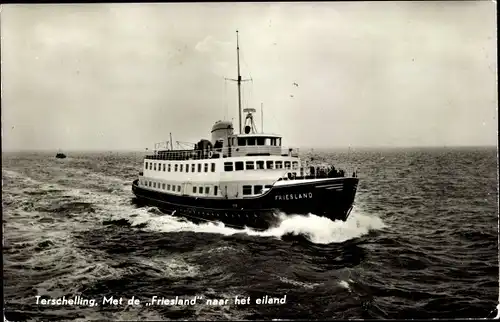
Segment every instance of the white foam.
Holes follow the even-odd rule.
[[[348,282],[343,280],[339,282],[339,284],[340,286],[345,288],[349,290],[350,292],[350,287]]]
[[[175,217],[167,215],[163,216],[153,216],[147,212],[143,212],[138,216],[132,219],[132,226],[147,223],[147,230],[163,232],[172,232],[187,231],[231,235],[244,233],[251,236],[274,237],[279,239],[283,236],[289,234],[304,236],[314,243],[320,244],[339,243],[367,234],[369,231],[381,229],[386,226],[379,217],[363,214],[354,210],[348,220],[344,222],[339,220],[333,221],[327,218],[310,214],[306,216],[300,215],[280,215],[280,222],[277,227],[271,228],[265,231],[257,231],[249,228],[243,229],[235,229],[230,227],[226,227],[223,223],[217,222],[209,222],[201,224],[197,224]]]

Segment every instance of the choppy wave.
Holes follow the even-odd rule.
[[[496,152],[488,150],[466,151],[430,151],[351,152],[349,161],[360,169],[360,184],[354,211],[345,223],[316,216],[281,215],[279,225],[265,231],[233,229],[221,223],[196,224],[163,213],[153,207],[138,208],[131,203],[130,185],[141,162],[141,154],[79,154],[60,161],[43,154],[3,155],[2,194],[4,232],[4,290],[8,320],[173,319],[224,319],[391,318],[495,317],[499,300],[498,257]],[[244,297],[257,298],[287,296],[285,305],[214,306],[198,305],[190,308],[141,306],[96,307],[44,306],[35,304],[35,295],[51,297],[76,296],[99,299],[106,296],[136,297],[146,301],[153,296],[200,296],[204,299]],[[334,155],[340,166],[347,160],[345,155]],[[333,157],[324,153],[324,159]]]

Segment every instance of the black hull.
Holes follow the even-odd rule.
[[[183,217],[195,222],[217,221],[223,223],[227,226],[238,228],[250,227],[256,229],[267,229],[277,224],[279,220],[277,213],[294,214],[313,214],[335,220],[346,220],[351,212],[357,188],[358,178],[341,178],[332,178],[316,182],[297,180],[292,180],[290,185],[275,186],[263,195],[258,197],[241,199],[228,199],[200,198],[175,195],[143,188],[138,186],[138,180],[133,181],[132,190],[136,198],[135,203],[139,205],[155,206],[169,214],[174,211],[174,215]]]

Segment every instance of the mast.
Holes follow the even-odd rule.
[[[242,82],[252,80],[251,78],[249,79],[242,79],[240,73],[240,64],[239,49],[239,45],[238,30],[236,31],[237,41],[237,69],[238,77],[237,79],[225,78],[225,80],[227,80],[236,81],[238,85],[238,106],[239,126],[239,133],[241,134],[243,133],[242,124],[242,112],[241,91],[241,84]]]
[[[241,112],[242,114],[241,103],[241,81],[240,68],[239,51],[239,47],[238,30],[236,30],[237,44],[237,70],[238,76],[237,80],[238,88],[238,102],[239,122],[239,133],[241,134],[243,133],[242,128],[242,117]]]

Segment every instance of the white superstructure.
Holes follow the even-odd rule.
[[[251,198],[263,194],[279,180],[285,180],[298,177],[302,178],[308,174],[298,155],[298,149],[292,148],[286,148],[282,146],[282,136],[275,134],[257,132],[253,116],[255,109],[249,108],[243,110],[247,115],[242,123],[241,95],[240,88],[242,80],[240,75],[239,54],[239,44],[237,39],[237,56],[238,78],[233,80],[238,83],[238,97],[239,133],[235,134],[232,122],[226,121],[219,121],[214,124],[211,131],[211,140],[200,140],[191,150],[173,150],[173,141],[156,144],[154,154],[145,158],[142,172],[139,179],[139,187],[169,194],[205,198],[225,198],[232,199]],[[163,149],[156,148],[163,145]]]

